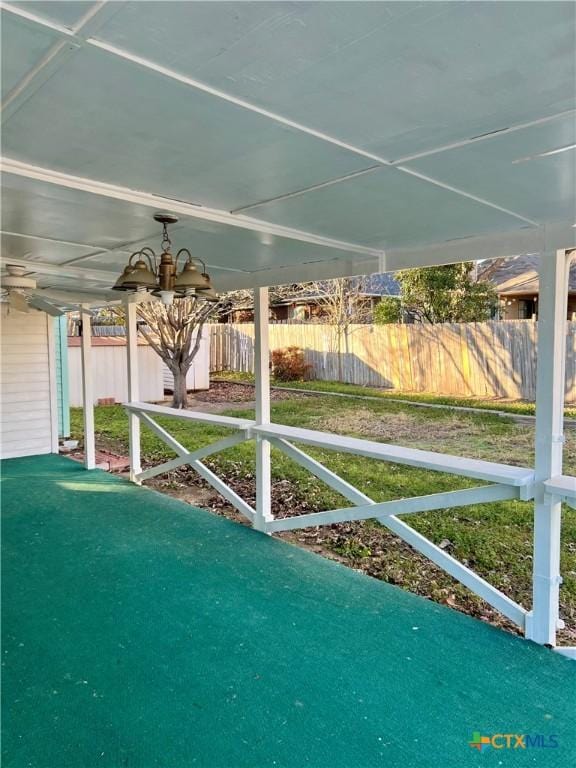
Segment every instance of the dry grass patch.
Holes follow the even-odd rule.
[[[493,418],[451,412],[425,413],[408,410],[380,413],[371,408],[359,407],[314,419],[314,428],[345,435],[353,434],[358,436],[405,446],[460,455],[473,458],[524,466],[532,466],[534,459],[534,429],[532,425],[518,424],[504,419],[500,421]],[[566,434],[564,471],[573,474],[576,470],[576,430],[568,429]]]

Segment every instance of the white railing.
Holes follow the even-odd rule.
[[[207,482],[252,522],[255,518],[255,510],[207,467],[202,463],[202,459],[252,438],[250,431],[254,421],[198,412],[177,410],[171,408],[143,403],[124,404],[125,409],[136,417],[149,428],[170,448],[176,453],[176,458],[145,470],[133,473],[132,478],[135,482],[140,482],[188,463]],[[237,433],[211,444],[190,452],[153,419],[151,415],[170,417],[186,421],[216,425],[235,429]]]
[[[544,482],[545,493],[551,496],[558,496],[569,505],[574,508],[576,508],[576,478],[570,476],[560,475],[554,477],[549,480]]]
[[[218,476],[201,462],[204,458],[251,439],[266,440],[342,495],[352,506],[297,516],[267,519],[262,529],[268,533],[320,525],[374,518],[498,610],[521,628],[525,626],[527,610],[405,523],[399,516],[440,509],[447,509],[504,500],[533,498],[534,471],[530,468],[518,467],[421,450],[276,424],[258,424],[251,420],[197,412],[175,410],[167,407],[135,402],[124,405],[125,409],[151,430],[176,454],[175,458],[153,467],[133,473],[133,480],[140,482],[188,463],[217,491],[255,525],[257,512]],[[466,489],[382,502],[376,502],[298,447],[293,442],[446,473],[483,481],[488,484]],[[234,433],[210,445],[190,451],[154,420],[158,415],[188,422],[210,424],[234,429]],[[551,492],[558,493],[556,486]]]

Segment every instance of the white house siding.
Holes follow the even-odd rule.
[[[119,404],[128,400],[127,380],[127,351],[124,343],[120,346],[92,346],[92,360],[94,405],[101,398],[114,398]],[[140,401],[157,401],[163,399],[162,362],[153,349],[146,345],[138,345]],[[70,407],[82,407],[81,350],[79,346],[68,346],[69,372]],[[104,340],[99,338],[95,344]]]
[[[56,452],[58,447],[55,363],[52,319],[44,313],[35,311],[25,314],[14,312],[9,313],[4,305],[1,313],[0,350],[0,455],[2,459]]]
[[[199,349],[189,370],[187,376],[187,389],[192,391],[195,390],[209,390],[210,345],[210,328],[204,325]],[[174,386],[173,375],[166,365],[162,364],[163,384],[165,390],[172,392]]]

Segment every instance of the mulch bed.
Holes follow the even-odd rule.
[[[211,381],[209,390],[194,392],[191,396],[194,400],[203,402],[214,403],[228,402],[232,403],[241,402],[253,402],[255,397],[254,385],[247,383],[241,383],[218,381]],[[276,401],[280,401],[315,396],[294,391],[280,391],[272,389],[270,393],[271,400]]]

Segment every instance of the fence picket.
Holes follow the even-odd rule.
[[[463,396],[519,398],[533,400],[535,396],[537,325],[533,320],[511,320],[467,324],[352,326],[342,342],[342,353],[340,363],[342,380],[362,386],[382,386],[404,391],[425,392]],[[312,378],[324,380],[339,380],[339,369],[337,337],[333,328],[323,324],[271,324],[270,329],[270,346],[272,350],[296,345],[304,350],[306,361],[312,365]],[[210,326],[211,337],[210,358],[211,371],[235,371],[253,373],[254,327],[248,324],[214,324]],[[566,400],[571,403],[576,402],[576,322],[569,322],[567,327]]]

